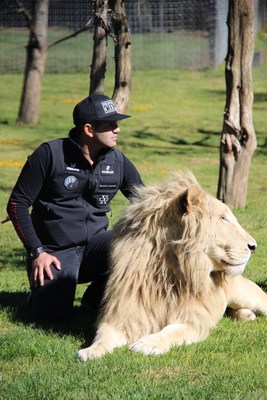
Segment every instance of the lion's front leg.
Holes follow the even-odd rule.
[[[247,308],[241,308],[237,309],[227,308],[226,313],[226,315],[232,319],[237,320],[252,321],[256,319],[256,317],[255,313],[251,310]]]
[[[87,361],[89,359],[93,359],[101,357],[108,352],[112,352],[114,348],[124,346],[127,342],[125,336],[119,331],[115,329],[112,325],[106,323],[102,323],[99,327],[95,338],[91,346],[87,348],[82,349],[77,352],[77,357],[83,361]]]
[[[157,355],[162,354],[166,352],[175,345],[189,344],[197,342],[204,340],[208,335],[208,331],[206,334],[198,332],[198,330],[189,324],[185,323],[169,324],[160,331],[156,333],[141,337],[141,338],[129,346],[132,351],[133,351],[142,353],[146,355]]]
[[[226,293],[228,303],[228,307],[230,307],[230,316],[233,316],[234,318],[241,319],[252,320],[256,318],[255,313],[261,314],[267,316],[267,294],[256,284],[250,280],[242,276],[236,276],[227,278]]]

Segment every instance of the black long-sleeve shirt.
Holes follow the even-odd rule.
[[[117,149],[104,150],[92,167],[85,158],[79,145],[70,138],[60,139],[41,144],[28,159],[23,168],[8,202],[7,211],[19,237],[28,251],[43,246],[53,249],[57,249],[86,244],[92,236],[108,227],[107,213],[110,209],[109,203],[119,190],[128,198],[132,195],[133,186],[142,185],[142,181],[138,172],[132,163]],[[28,210],[32,207],[31,214]]]

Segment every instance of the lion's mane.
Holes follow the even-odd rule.
[[[163,184],[158,184],[138,188],[133,202],[122,215],[114,228],[115,238],[112,251],[112,268],[104,299],[104,308],[103,315],[106,322],[110,322],[126,334],[127,340],[131,342],[144,335],[159,331],[171,321],[177,320],[190,322],[190,318],[200,320],[204,304],[204,310],[217,308],[210,300],[210,293],[220,286],[223,280],[223,273],[212,273],[211,261],[205,252],[205,230],[207,226],[209,217],[205,207],[208,201],[209,195],[200,188],[196,179],[189,171],[185,173],[173,173],[170,180]],[[188,189],[194,187],[190,208],[186,196]],[[211,316],[210,329],[215,322]],[[199,318],[194,318],[197,313]]]

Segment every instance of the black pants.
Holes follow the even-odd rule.
[[[57,270],[52,264],[51,268],[54,280],[45,279],[44,285],[31,289],[30,303],[36,317],[43,319],[63,318],[69,315],[72,311],[76,288],[77,284],[82,283],[91,282],[88,287],[83,296],[83,300],[94,308],[98,308],[102,299],[108,275],[109,267],[109,253],[112,236],[112,231],[105,231],[92,238],[87,246],[79,246],[52,252],[50,253],[58,258],[61,263],[61,271]],[[31,273],[32,263],[28,261],[28,277]]]

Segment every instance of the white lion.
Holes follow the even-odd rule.
[[[98,322],[97,334],[91,346],[76,353],[81,360],[94,359],[128,343],[132,350],[146,355],[166,353],[172,346],[198,342],[205,339],[223,316],[227,307],[231,308],[233,317],[251,320],[256,318],[255,313],[267,315],[267,296],[255,283],[241,276],[252,253],[256,248],[256,242],[238,223],[235,217],[227,206],[202,190],[192,173],[174,173],[168,182],[139,188],[134,202],[128,207],[114,227],[115,238],[112,251],[112,268],[104,298],[103,309]]]

